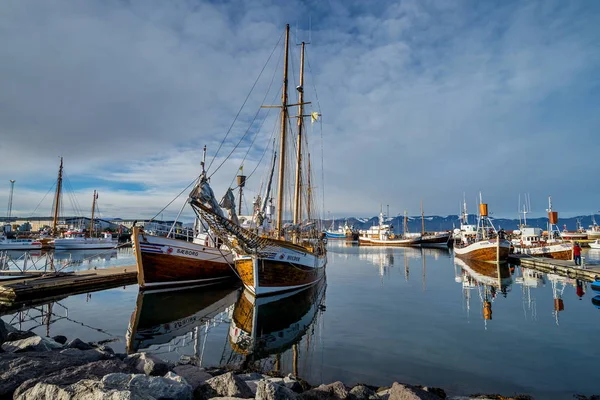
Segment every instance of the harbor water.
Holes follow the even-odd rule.
[[[526,393],[541,399],[564,399],[576,394],[596,394],[597,334],[600,330],[600,313],[589,283],[515,267],[473,264],[456,261],[448,250],[401,248],[365,248],[330,241],[326,281],[310,289],[274,298],[254,299],[238,286],[223,286],[172,292],[140,294],[136,285],[55,299],[37,304],[0,304],[2,319],[23,330],[30,329],[41,335],[59,335],[108,344],[117,352],[149,351],[166,360],[194,359],[203,366],[252,369],[295,374],[313,384],[340,380],[349,385],[360,383],[384,386],[396,381],[444,388],[450,394],[491,393]],[[84,269],[135,264],[132,249],[122,249],[100,256],[88,254],[55,255],[54,260],[70,259],[69,269]],[[600,250],[586,250],[583,255],[590,261],[600,261]],[[46,256],[39,254],[31,258],[39,260]]]

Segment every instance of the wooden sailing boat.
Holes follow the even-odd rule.
[[[133,227],[132,242],[135,251],[136,263],[138,274],[138,283],[141,290],[152,289],[160,289],[179,286],[193,286],[213,284],[236,277],[231,267],[233,263],[231,252],[218,241],[207,233],[197,235],[191,242],[185,240],[147,234],[141,227]],[[203,177],[205,161],[206,146],[201,164]]]
[[[298,289],[312,285],[320,281],[325,276],[326,250],[319,228],[311,215],[311,190],[305,190],[302,183],[303,165],[303,121],[308,115],[315,119],[317,114],[304,115],[304,63],[305,43],[301,43],[300,76],[297,104],[288,104],[288,66],[289,44],[289,24],[285,30],[284,73],[280,122],[281,122],[278,179],[278,195],[276,207],[276,225],[274,231],[259,235],[256,231],[244,228],[230,219],[225,218],[214,197],[206,179],[200,182],[190,195],[191,205],[210,227],[233,251],[235,268],[244,285],[252,294],[259,296]],[[285,167],[288,157],[286,146],[287,134],[288,107],[298,105],[297,125],[298,129],[293,207],[293,220],[291,225],[283,226],[284,203],[284,190],[287,184]],[[306,218],[302,221],[301,200],[306,191]]]

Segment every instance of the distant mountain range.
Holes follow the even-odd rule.
[[[451,230],[460,226],[459,215],[450,215],[445,217],[439,216],[425,216],[425,231],[442,231]],[[335,228],[344,224],[346,220],[348,224],[356,229],[367,229],[372,226],[378,224],[378,215],[370,218],[359,218],[351,217],[339,219],[335,218]],[[588,215],[569,218],[560,218],[558,226],[562,230],[564,225],[570,230],[575,230],[578,222],[586,229],[592,224],[592,217]],[[518,229],[519,223],[519,219],[511,219],[499,218],[497,219],[492,219],[494,225],[497,229],[502,228],[506,230],[511,230]],[[410,232],[421,232],[421,216],[412,216],[408,218],[408,228]],[[545,217],[540,218],[527,218],[527,225],[544,229],[546,228],[548,219]],[[403,217],[399,216],[392,218],[386,218],[386,223],[392,223],[396,232],[401,232],[403,225]],[[330,227],[333,220],[324,220],[324,226]],[[470,222],[476,225],[476,216],[470,215]]]

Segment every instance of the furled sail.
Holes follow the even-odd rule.
[[[206,178],[201,178],[199,182],[189,195],[189,202],[194,210],[209,226],[213,232],[231,248],[243,254],[254,254],[258,253],[270,243],[269,239],[263,238],[248,230],[243,228],[233,221],[225,217],[222,210],[215,198],[214,193]],[[221,204],[230,206],[229,202],[235,204],[232,193],[230,198],[227,194]],[[235,206],[233,206],[233,215],[237,219],[235,212]]]

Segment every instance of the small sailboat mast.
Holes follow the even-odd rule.
[[[63,163],[63,159],[61,156],[60,163],[57,181],[56,194],[55,192],[54,206],[53,221],[51,235],[56,237],[57,231],[58,219],[60,207],[62,185]]]
[[[90,237],[93,237],[94,229],[94,217],[96,201],[98,197],[97,191],[95,190],[94,190],[92,207],[89,234]]]
[[[285,169],[286,137],[287,122],[288,82],[288,69],[289,47],[289,24],[286,24],[285,36],[284,59],[284,74],[282,94],[281,117],[280,148],[279,170],[278,181],[278,196],[276,218],[276,237],[280,237],[282,233],[283,204],[285,180]]]
[[[421,198],[421,205],[420,203],[421,209],[421,214],[422,224],[422,228],[421,235],[424,235],[425,233],[424,213],[423,208],[423,203]]]
[[[304,106],[303,102],[304,98],[303,88],[304,80],[304,64],[305,42],[301,42],[300,70],[299,85],[297,88],[298,94],[298,110],[297,123],[298,127],[297,148],[297,154],[296,175],[295,182],[294,205],[293,224],[296,225],[299,223],[301,211],[300,209],[301,205],[300,199],[301,195],[301,188],[302,184],[301,180],[302,168],[302,141],[303,117]]]

